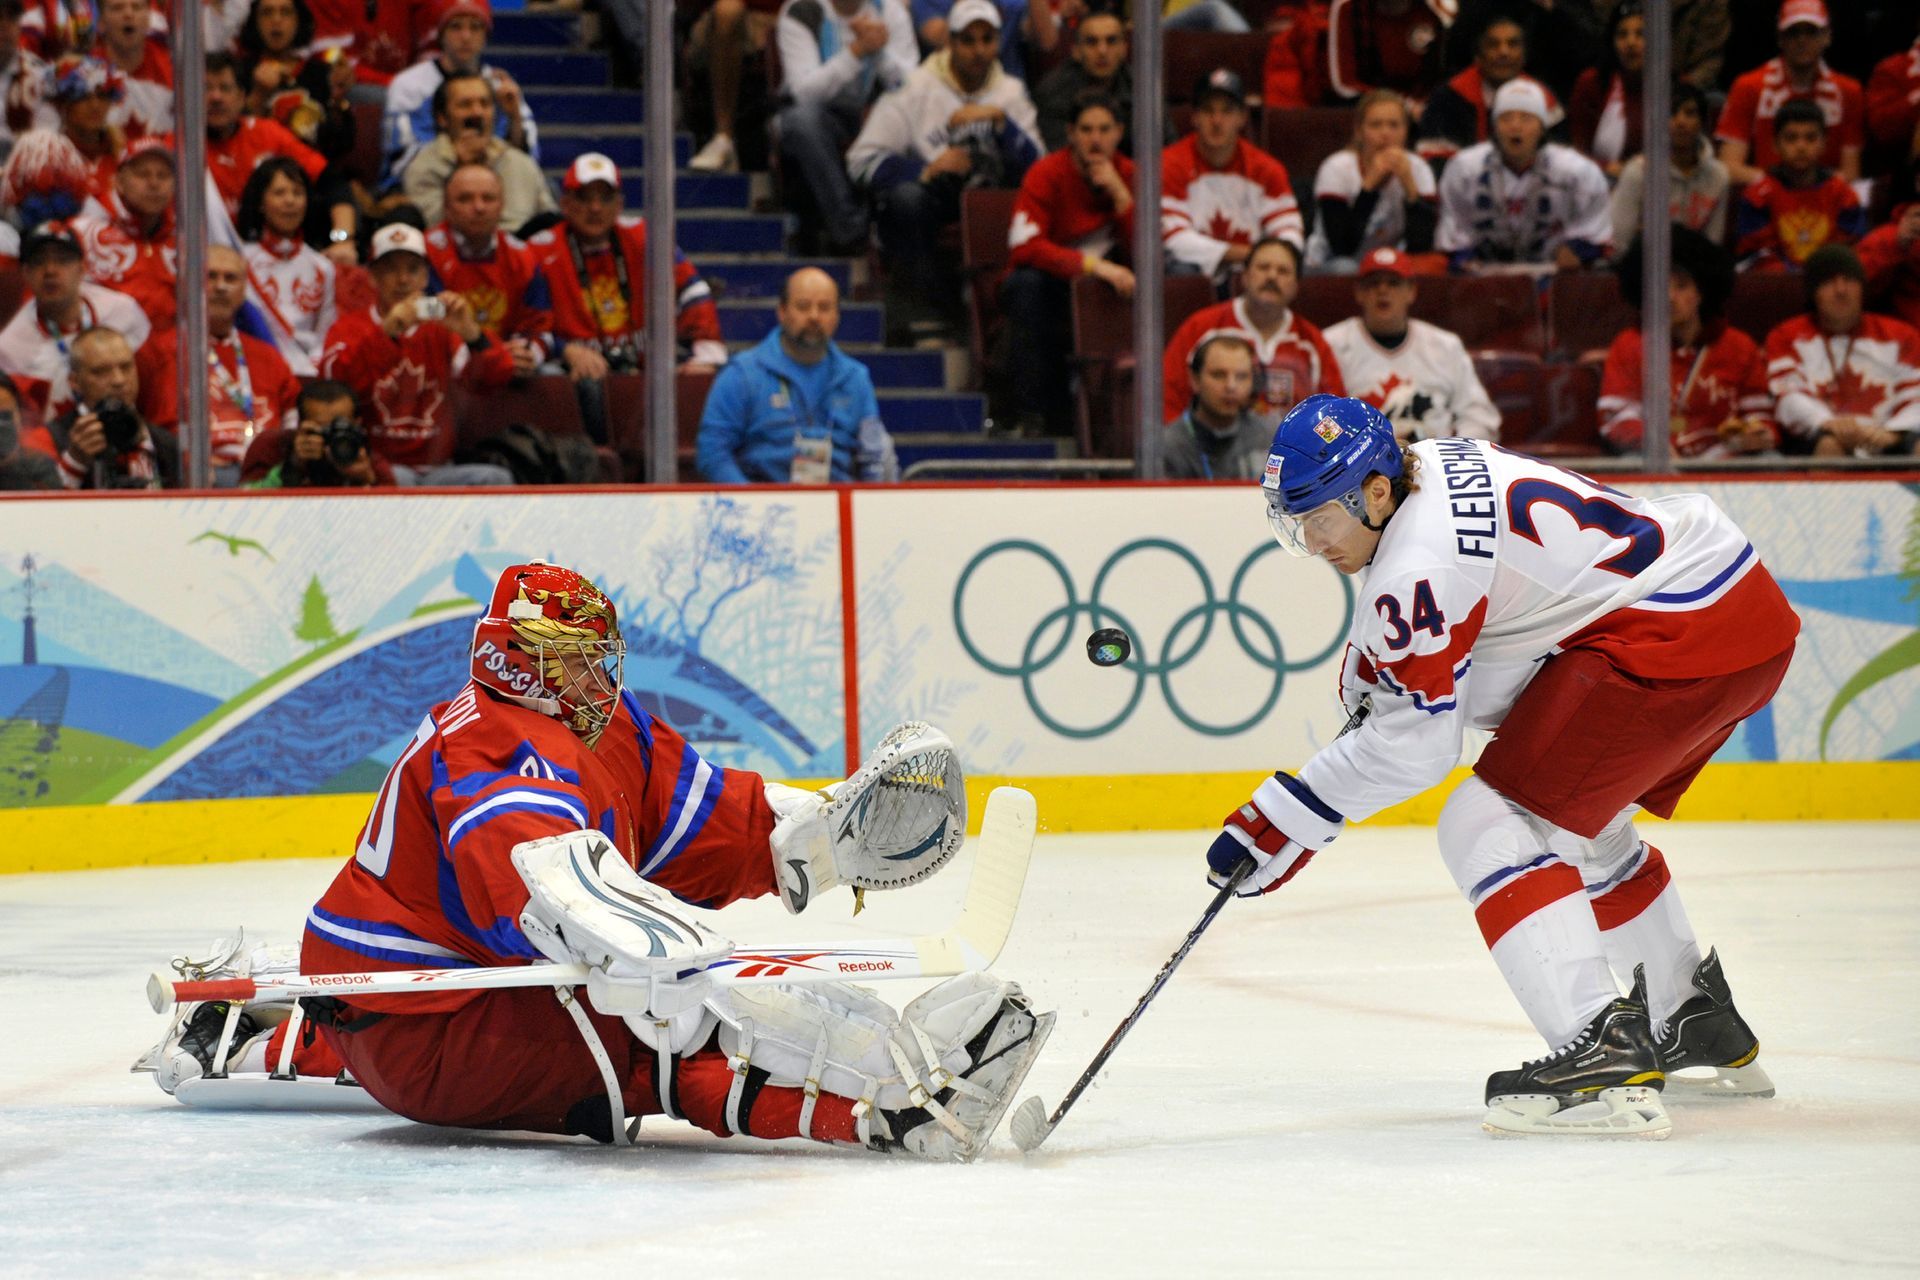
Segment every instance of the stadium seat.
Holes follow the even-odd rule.
[[[1531,277],[1524,275],[1497,275],[1491,276],[1433,277],[1420,279],[1420,293],[1411,311],[1414,316],[1458,333],[1468,348],[1526,352],[1538,355],[1545,352],[1545,327],[1541,313],[1540,288]]]
[[[1500,442],[1510,447],[1524,448],[1536,429],[1543,368],[1540,358],[1532,353],[1515,351],[1478,351],[1473,354],[1474,369],[1501,416]]]
[[[1597,402],[1600,388],[1600,365],[1586,361],[1577,363],[1552,363],[1541,366],[1534,422],[1530,434],[1517,446],[1525,452],[1547,458],[1598,456],[1607,453],[1599,435]]]
[[[637,481],[648,476],[648,445],[645,428],[647,394],[645,374],[614,375],[607,379],[606,397],[609,422],[609,443],[622,462],[627,476]],[[699,424],[715,375],[712,371],[692,372],[676,372],[676,444],[677,476],[664,478],[663,483],[683,483],[699,481],[694,461]]]
[[[585,439],[586,433],[573,384],[565,376],[541,376],[519,380],[503,388],[479,391],[459,382],[454,387],[454,410],[460,448],[469,448],[517,423],[537,427],[556,438]],[[618,483],[626,469],[613,449],[599,445],[595,450],[600,473],[595,480]]]
[[[972,365],[977,377],[985,368],[991,341],[1002,320],[998,306],[998,292],[1006,270],[1009,253],[1008,235],[1018,191],[998,189],[967,190],[962,199],[960,225],[962,266],[967,281]]]
[[[17,312],[25,295],[23,272],[17,262],[0,263],[0,328],[7,324]]]
[[[1804,281],[1798,274],[1782,272],[1747,272],[1738,276],[1727,310],[1728,321],[1763,345],[1770,331],[1779,324],[1808,310]]]
[[[1166,276],[1163,280],[1163,310],[1164,320],[1163,337],[1169,337],[1194,313],[1214,303],[1215,299],[1210,279],[1199,275]]]
[[[1555,274],[1548,289],[1549,352],[1574,361],[1591,352],[1604,352],[1619,332],[1639,326],[1639,315],[1622,298],[1617,275],[1610,271],[1571,271]]]
[[[1295,311],[1323,330],[1344,319],[1358,314],[1359,309],[1354,293],[1355,278],[1350,275],[1310,275],[1301,279],[1299,292],[1293,305]],[[1422,291],[1434,286],[1435,281],[1422,281]]]
[[[1287,109],[1269,109],[1264,114],[1259,142],[1284,165],[1306,221],[1311,226],[1314,211],[1312,193],[1318,170],[1326,158],[1351,142],[1354,128],[1354,111],[1345,107],[1310,107]]]
[[[1174,30],[1163,33],[1164,48],[1163,65],[1167,101],[1186,105],[1191,102],[1192,88],[1201,77],[1220,67],[1228,68],[1239,75],[1247,94],[1257,97],[1262,90],[1265,58],[1270,38],[1262,33],[1231,33]]]
[[[353,102],[350,106],[354,122],[354,140],[352,149],[345,162],[345,171],[348,177],[363,184],[371,191],[379,187],[383,169],[383,105],[377,102]]]
[[[1132,405],[1135,365],[1132,349],[1132,309],[1106,282],[1084,275],[1073,282],[1071,297],[1073,348],[1072,362],[1077,371],[1076,424],[1081,456],[1131,457]]]

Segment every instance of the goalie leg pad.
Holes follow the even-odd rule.
[[[219,1080],[235,1069],[269,1071],[261,1051],[270,1032],[296,1014],[295,1002],[286,998],[260,998],[242,1004],[229,1002],[193,1003],[177,1006],[160,1041],[133,1063],[132,1072],[152,1072],[161,1089],[172,1096],[185,1081],[206,1077]],[[204,958],[175,957],[171,967],[183,977],[196,980],[298,973],[298,951],[294,946],[248,946],[243,930],[231,937],[215,941]],[[250,1051],[260,1062],[243,1061]]]
[[[822,1093],[852,1100],[861,1123],[861,1142],[866,1142],[868,1125],[876,1108],[907,1106],[908,1086],[900,1077],[888,1045],[899,1026],[899,1013],[869,991],[846,984],[824,983],[804,986],[739,987],[725,990],[712,1002],[720,1017],[717,1041],[734,1076],[725,1111],[729,1127],[736,1133],[746,1132],[742,1105],[753,1074],[765,1072],[763,1084],[803,1090],[800,1133],[812,1137],[814,1113]]]

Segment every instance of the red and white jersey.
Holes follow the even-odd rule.
[[[1116,246],[1125,247],[1132,241],[1135,205],[1123,215],[1116,214],[1113,202],[1104,190],[1096,190],[1075,163],[1070,149],[1061,149],[1033,163],[1022,180],[1008,234],[1010,265],[1032,267],[1069,281],[1084,273],[1086,257],[1104,259]],[[1112,160],[1121,179],[1132,188],[1134,168],[1128,157],[1116,155]]]
[[[144,234],[137,220],[130,216],[117,192],[109,190],[103,200],[91,201],[70,224],[83,244],[88,279],[129,296],[139,305],[156,330],[172,324],[176,310],[177,242],[172,208],[163,213],[156,234]]]
[[[1881,61],[1874,67],[1865,89],[1866,128],[1882,146],[1904,150],[1910,143],[1920,119],[1920,40],[1916,40],[1910,47]]]
[[[1891,317],[1867,313],[1850,334],[1822,333],[1811,314],[1785,320],[1769,334],[1765,348],[1770,389],[1776,400],[1776,417],[1782,429],[1808,439],[1817,436],[1832,417],[1846,415],[1869,418],[1885,429],[1909,432],[1920,430],[1920,331]]]
[[[1190,135],[1165,148],[1162,157],[1162,237],[1168,256],[1212,276],[1230,245],[1248,245],[1267,236],[1285,239],[1304,252],[1306,229],[1284,165],[1242,137],[1229,164],[1219,169],[1209,166],[1199,152],[1197,136]]]
[[[576,341],[592,344],[605,351],[636,347],[644,335],[646,228],[643,217],[621,216],[606,247],[589,252],[581,250],[566,222],[536,233],[527,243],[538,258],[548,285],[554,339],[559,346]],[[693,360],[717,366],[725,364],[728,356],[711,290],[692,263],[677,246],[673,249],[677,343]]]
[[[1406,192],[1396,175],[1381,183],[1358,244],[1350,256],[1361,257],[1377,248],[1407,249],[1407,210],[1411,202],[1422,201],[1431,207],[1437,199],[1437,188],[1430,165],[1414,164],[1410,168],[1416,191]],[[1316,202],[1331,201],[1350,207],[1360,202],[1364,189],[1358,153],[1352,146],[1329,155],[1316,172],[1312,196]],[[1308,241],[1306,261],[1309,267],[1319,267],[1335,256],[1323,220],[1318,221]]]
[[[1466,728],[1497,729],[1545,657],[1564,650],[1594,650],[1623,672],[1650,679],[1702,678],[1745,670],[1781,653],[1797,635],[1799,621],[1747,538],[1709,498],[1699,493],[1640,499],[1483,441],[1450,439],[1417,443],[1418,485],[1387,524],[1372,562],[1358,577],[1349,642],[1377,679],[1370,719],[1316,753],[1298,776],[1324,803],[1351,821],[1364,818],[1437,784],[1459,760]]]
[[[239,466],[252,440],[269,430],[296,428],[299,382],[279,352],[271,344],[235,330],[225,340],[209,337],[209,353],[201,367],[207,382],[210,455],[215,466]],[[148,423],[178,433],[181,390],[178,374],[178,327],[160,331],[138,352],[139,408]]]
[[[251,292],[276,315],[294,342],[281,352],[295,373],[305,378],[316,375],[328,332],[337,318],[337,269],[332,260],[297,238],[281,237],[268,232],[259,241],[242,244],[249,271]]]
[[[1732,84],[1715,132],[1717,140],[1748,143],[1747,164],[1764,171],[1772,169],[1780,161],[1774,142],[1773,121],[1780,108],[1792,99],[1807,99],[1819,106],[1826,122],[1826,142],[1820,163],[1826,168],[1840,168],[1843,149],[1862,147],[1865,139],[1865,105],[1862,85],[1851,77],[1834,72],[1822,61],[1811,89],[1801,92],[1792,86],[1783,59],[1776,57],[1762,66],[1737,77]]]
[[[1237,299],[1207,307],[1189,317],[1170,339],[1163,358],[1163,421],[1171,422],[1185,412],[1195,392],[1188,362],[1193,351],[1207,338],[1222,331],[1237,334],[1252,344],[1260,363],[1252,412],[1277,419],[1295,404],[1314,393],[1347,394],[1340,367],[1319,328],[1292,311],[1271,336],[1262,335],[1248,319],[1243,298]]]
[[[0,120],[0,139],[9,143],[19,135],[33,129],[59,130],[61,126],[60,114],[45,98],[45,85],[48,63],[22,47],[6,68],[0,68],[0,107],[5,111]]]
[[[121,70],[125,93],[109,112],[109,122],[125,130],[129,139],[150,135],[170,134],[174,128],[173,66],[165,34],[147,39],[141,64],[131,72]],[[94,55],[111,61],[105,47],[98,47]]]
[[[48,421],[72,409],[74,400],[69,384],[69,343],[83,331],[99,324],[119,331],[136,351],[148,338],[152,327],[139,305],[128,296],[88,281],[81,282],[80,323],[69,331],[57,333],[41,320],[38,304],[30,298],[0,333],[0,371],[9,375]]]
[[[230,136],[218,139],[209,137],[206,144],[207,164],[229,218],[237,216],[240,198],[253,171],[265,158],[283,155],[299,164],[312,183],[317,181],[326,168],[326,159],[304,143],[276,120],[243,116]]]
[[[365,311],[342,316],[329,330],[320,366],[321,376],[341,381],[353,391],[361,410],[371,449],[389,463],[418,468],[439,465],[451,456],[458,442],[452,399],[454,380],[466,375],[478,386],[503,386],[512,376],[511,356],[498,344],[482,350],[478,368],[469,371],[469,347],[450,329],[436,321],[415,324],[396,337],[386,333],[376,306]]]
[[[1672,348],[1669,377],[1670,410],[1668,416],[1673,452],[1680,457],[1731,457],[1719,429],[1731,419],[1755,419],[1777,427],[1773,420],[1773,397],[1768,388],[1766,362],[1757,344],[1742,330],[1723,324],[1702,345]],[[1598,405],[1602,434],[1614,448],[1627,452],[1640,450],[1644,435],[1643,370],[1643,337],[1637,327],[1618,334],[1606,354]]]
[[[1417,319],[1409,320],[1407,333],[1399,345],[1389,350],[1373,337],[1359,317],[1348,318],[1325,330],[1325,340],[1336,358],[1347,395],[1362,399],[1385,414],[1402,440],[1458,436],[1497,440],[1502,419],[1479,379],[1462,340],[1453,333]]]
[[[713,907],[774,891],[770,837],[774,822],[759,774],[709,765],[673,728],[646,712],[631,692],[622,692],[619,706],[595,748],[589,749],[558,720],[504,701],[471,683],[457,697],[432,709],[388,773],[349,861],[309,913],[301,959],[304,972],[487,967],[544,960],[520,930],[519,917],[530,895],[510,859],[518,843],[588,828],[601,832],[643,877],[696,906]],[[480,993],[468,991],[394,997],[354,996],[353,1004],[374,1011],[425,1013],[454,1009]]]

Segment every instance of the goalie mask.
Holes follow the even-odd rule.
[[[614,605],[591,581],[573,570],[539,561],[507,568],[499,578],[486,614],[475,625],[471,670],[473,680],[512,702],[561,720],[589,746],[595,745],[618,704],[624,650]]]

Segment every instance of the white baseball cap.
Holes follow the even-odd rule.
[[[990,0],[958,0],[948,12],[948,31],[953,32],[962,31],[975,22],[985,21],[997,32],[1002,26],[1002,18],[998,7]]]
[[[567,171],[563,180],[563,191],[574,192],[596,182],[606,183],[619,191],[621,184],[619,170],[613,161],[605,155],[597,152],[589,152],[578,156]]]
[[[427,247],[423,232],[405,223],[392,223],[378,229],[373,235],[371,241],[371,260],[376,261],[390,253],[399,252],[410,252],[423,259],[427,259]]]
[[[1549,112],[1545,91],[1538,82],[1523,76],[1508,81],[1497,90],[1493,100],[1490,116],[1495,120],[1507,112],[1520,111],[1534,115],[1544,126],[1549,124]]]

